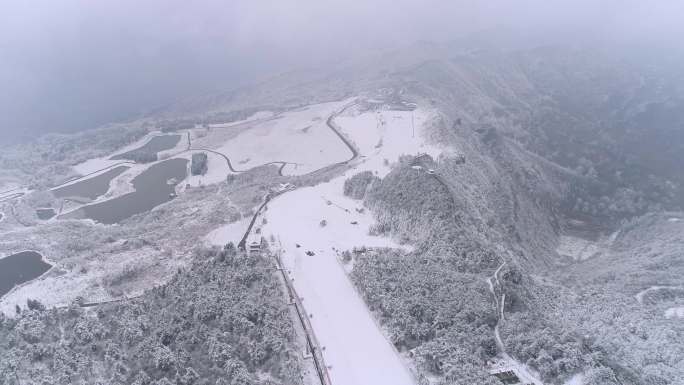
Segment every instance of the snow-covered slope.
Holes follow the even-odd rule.
[[[304,307],[311,316],[311,323],[318,339],[325,348],[324,355],[326,363],[331,366],[330,374],[333,384],[346,385],[382,384],[393,385],[414,384],[411,375],[392,346],[375,323],[365,304],[353,287],[338,259],[338,252],[358,246],[397,247],[390,239],[368,236],[368,228],[374,221],[368,212],[359,213],[360,204],[342,196],[343,176],[330,182],[290,192],[274,200],[266,212],[267,223],[261,232],[275,238],[275,247],[281,250],[283,263],[294,280],[293,284],[302,298]],[[321,227],[322,219],[328,223]]]
[[[216,147],[217,151],[229,157],[234,167],[239,170],[243,170],[273,162],[283,162],[294,163],[283,170],[285,174],[303,174],[351,158],[351,152],[326,124],[327,118],[336,111],[342,109],[350,100],[337,102],[318,104],[285,113],[275,119],[262,121],[228,141]]]

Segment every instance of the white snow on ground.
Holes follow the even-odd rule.
[[[251,220],[249,216],[238,221],[227,224],[214,230],[206,236],[205,240],[209,243],[213,245],[223,246],[229,242],[233,242],[237,247],[237,245],[245,233]]]
[[[102,169],[112,167],[112,166],[122,162],[122,160],[111,160],[110,157],[133,150],[144,145],[154,136],[167,135],[159,131],[155,131],[149,133],[142,138],[106,156],[98,158],[90,159],[72,167],[76,172],[82,175],[89,174]],[[171,133],[180,135],[181,139],[173,149],[163,152],[159,154],[160,159],[163,159],[171,154],[181,151],[187,148],[187,135],[185,131],[181,131],[183,132]]]
[[[680,307],[676,307],[668,308],[665,312],[664,314],[666,318],[670,319],[671,318],[683,318],[684,320],[684,306]]]
[[[351,385],[360,384],[414,384],[414,378],[392,345],[384,336],[350,281],[338,257],[338,253],[358,246],[379,247],[401,247],[388,238],[369,236],[368,231],[374,220],[370,213],[362,210],[362,203],[343,196],[343,181],[354,173],[370,169],[384,176],[390,169],[383,161],[395,162],[401,154],[430,153],[435,156],[440,152],[437,148],[426,145],[422,136],[422,124],[428,119],[428,114],[419,110],[413,113],[413,127],[410,112],[389,111],[371,112],[336,118],[335,122],[345,136],[353,142],[360,151],[361,158],[347,175],[338,177],[329,182],[288,192],[274,199],[263,215],[268,219],[261,232],[268,239],[273,236],[276,248],[281,248],[284,267],[293,279],[293,283],[304,304],[306,311],[312,315],[311,323],[318,340],[324,348],[325,363],[332,367],[330,374],[333,384]],[[321,227],[322,219],[327,222]]]
[[[584,383],[584,375],[581,373],[577,373],[579,374],[576,374],[564,383],[564,385],[583,385]]]
[[[16,180],[13,178],[9,180],[6,180],[0,179],[0,197],[13,193],[17,190],[21,188],[21,184]],[[0,176],[1,179],[5,176]]]
[[[562,235],[559,240],[559,244],[556,250],[556,252],[560,255],[569,257],[576,261],[582,261],[595,256],[601,253],[601,249],[596,242],[572,236]]]
[[[219,146],[216,150],[228,156],[231,160],[233,167],[238,170],[244,170],[272,162],[284,161],[298,164],[294,166],[289,166],[283,171],[290,174],[304,174],[350,158],[352,153],[326,124],[327,118],[334,112],[343,108],[350,101],[341,101],[314,105],[282,114],[279,118],[257,123],[252,127]]]
[[[399,155],[415,155],[419,153],[426,153],[436,158],[442,151],[435,146],[427,144],[424,138],[424,125],[430,117],[430,112],[422,109],[417,109],[413,111],[389,111],[385,110],[365,112],[359,114],[352,110],[348,113],[337,117],[334,121],[341,130],[355,145],[362,157],[362,169],[375,171],[381,178],[390,171],[390,164],[398,159]],[[385,164],[384,159],[387,159],[389,164]]]
[[[354,209],[361,207],[360,203],[342,196],[343,177],[339,177],[330,182],[289,192],[273,200],[265,213],[268,223],[262,227],[262,233],[268,237],[272,234],[276,240],[276,247],[282,247],[284,268],[289,272],[298,293],[303,299],[304,308],[313,316],[310,320],[317,338],[325,349],[323,353],[326,365],[331,366],[330,375],[333,384],[346,385],[384,384],[393,385],[414,384],[412,376],[391,344],[386,340],[363,301],[354,289],[338,259],[338,252],[358,246],[399,247],[388,238],[368,236],[368,230],[374,219],[368,212],[360,213]],[[328,224],[322,227],[320,223],[324,218]],[[307,250],[313,252],[312,256],[306,255]]]
[[[268,119],[274,116],[273,112],[269,111],[260,111],[255,113],[249,117],[245,119],[232,122],[212,124],[207,125],[212,128],[226,128],[236,126],[241,124],[248,123],[264,119]]]
[[[538,379],[539,375],[529,367],[519,362],[504,352],[501,355],[501,360],[489,370],[491,374],[502,371],[511,371],[515,372],[522,384],[544,385],[542,381]],[[571,385],[575,384],[569,383]],[[568,383],[564,384],[568,385]]]
[[[65,298],[74,298],[84,292],[89,286],[88,278],[84,275],[71,274],[57,277],[52,275],[48,277],[40,278],[30,281],[23,285],[16,287],[4,296],[0,302],[0,311],[8,315],[14,314],[16,304],[21,307],[25,307],[27,299],[40,299],[41,302],[48,307],[67,305],[67,303],[63,302]]]
[[[638,303],[642,304],[643,302],[643,297],[648,293],[652,291],[665,290],[684,290],[684,287],[680,286],[653,286],[641,291],[635,295],[635,297]]]
[[[75,184],[95,177],[110,171],[118,166],[132,167],[132,163],[126,163],[120,161],[106,168],[93,173],[88,175],[88,177],[84,178],[82,177],[54,187],[50,189],[52,191],[57,189]],[[112,181],[110,181],[110,189],[111,185]]]
[[[188,167],[188,177],[178,185],[183,189],[187,183],[188,184],[193,187],[204,185],[208,185],[225,181],[228,174],[232,173],[229,168],[226,160],[221,156],[217,154],[205,151],[187,151],[175,158],[183,158],[189,160]],[[191,167],[192,154],[202,152],[206,154],[208,162],[207,161],[208,171],[203,175],[191,175],[189,168]]]

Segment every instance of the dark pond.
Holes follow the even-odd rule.
[[[34,279],[40,276],[49,270],[52,266],[42,260],[42,255],[34,251],[23,251],[4,258],[0,259],[0,296],[6,295],[14,286]]]
[[[181,135],[162,135],[153,137],[143,146],[121,154],[113,156],[109,159],[116,160],[124,160],[124,159],[136,161],[140,158],[137,156],[141,153],[154,154],[174,148],[181,139]]]
[[[52,190],[52,193],[57,197],[62,198],[79,197],[93,200],[106,193],[109,188],[111,180],[118,176],[128,169],[128,166],[118,166],[106,172],[90,178],[62,187]]]
[[[172,199],[172,195],[175,191],[175,185],[186,177],[188,159],[171,159],[153,165],[132,180],[135,191],[107,201],[85,206],[73,212],[60,216],[60,218],[69,218],[76,219],[89,218],[101,223],[110,224],[119,222],[134,215],[148,211],[159,205]],[[174,178],[174,183],[167,183]]]
[[[52,208],[38,208],[37,210],[36,208],[36,213],[39,219],[43,220],[47,220],[53,218],[56,214],[55,210]]]

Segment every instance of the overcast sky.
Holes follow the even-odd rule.
[[[39,131],[83,129],[126,118],[183,97],[209,90],[224,90],[297,67],[321,65],[371,50],[399,47],[420,40],[447,41],[483,30],[532,31],[539,36],[617,42],[677,43],[683,31],[680,26],[684,8],[683,1],[589,0],[410,0],[201,0],[191,1],[169,0],[3,0],[0,4],[0,130],[5,138]]]

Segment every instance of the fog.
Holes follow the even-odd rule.
[[[182,98],[213,91],[229,90],[272,75],[300,67],[323,66],[368,52],[405,46],[420,40],[444,42],[471,36],[519,36],[530,45],[561,43],[657,46],[676,46],[683,31],[679,25],[684,5],[677,1],[558,1],[538,0],[508,1],[390,0],[366,1],[314,0],[280,1],[275,0],[189,1],[167,0],[131,1],[48,0],[24,1],[5,0],[0,7],[0,130],[3,142],[29,137],[38,132],[81,130],[138,116]]]

